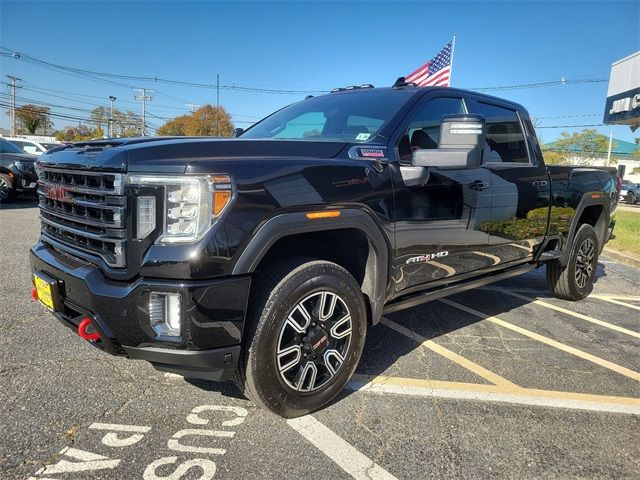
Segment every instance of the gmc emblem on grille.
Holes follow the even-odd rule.
[[[44,189],[45,197],[51,199],[63,202],[73,202],[72,198],[68,197],[67,194],[68,188],[61,185],[53,185],[47,184]]]

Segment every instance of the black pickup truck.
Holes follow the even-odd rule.
[[[356,368],[364,346],[366,331],[385,314],[546,266],[549,288],[560,298],[579,301],[591,292],[599,253],[612,234],[620,181],[613,169],[546,167],[528,113],[522,106],[504,100],[452,88],[421,88],[400,84],[392,88],[350,87],[300,101],[276,112],[233,138],[157,138],[111,139],[82,143],[42,155],[37,163],[42,234],[30,254],[35,296],[62,322],[97,347],[111,354],[150,361],[157,369],[212,380],[234,379],[241,390],[259,405],[288,418],[319,409],[340,392]]]

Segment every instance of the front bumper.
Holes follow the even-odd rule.
[[[130,282],[116,282],[105,278],[97,267],[56,251],[41,241],[30,250],[31,271],[42,273],[56,281],[60,296],[59,309],[52,314],[76,333],[81,319],[89,316],[101,339],[91,344],[111,354],[150,361],[157,369],[187,376],[214,380],[227,380],[234,372],[238,359],[250,284],[250,277],[235,277],[207,281],[167,280],[139,278]],[[150,291],[179,292],[182,298],[181,313],[182,323],[181,334],[178,338],[158,337],[149,324],[148,300]]]

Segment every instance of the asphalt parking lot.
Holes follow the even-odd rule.
[[[10,209],[0,209],[0,412],[0,477],[5,478],[64,479],[249,478],[367,479],[470,478],[640,478],[640,271],[601,258],[594,295],[577,304],[548,297],[542,269],[498,284],[390,315],[369,332],[362,361],[349,388],[329,407],[310,416],[287,421],[260,410],[239,395],[233,385],[190,380],[157,372],[149,364],[106,356],[72,334],[30,298],[31,282],[26,253],[38,237],[39,223],[33,201],[24,200]]]

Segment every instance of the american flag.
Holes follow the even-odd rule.
[[[436,56],[404,78],[407,83],[414,83],[421,87],[426,86],[449,86],[451,73],[451,64],[452,42],[451,40]]]

